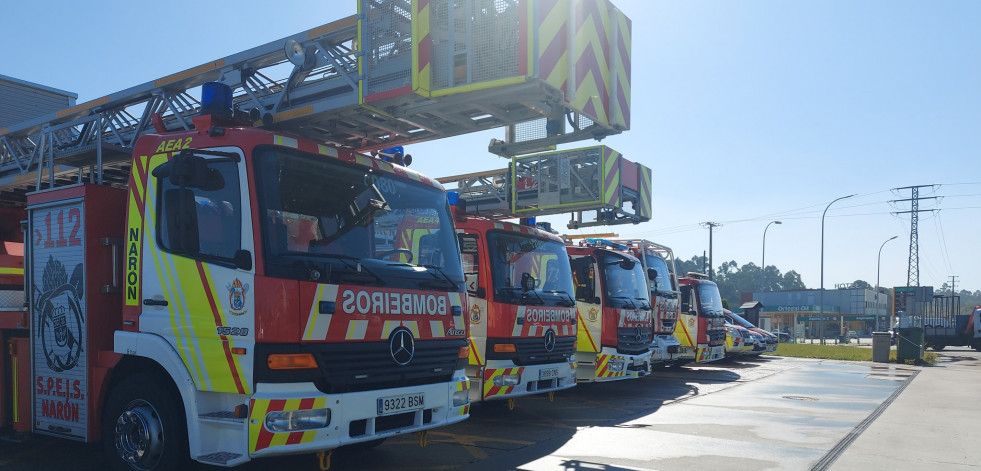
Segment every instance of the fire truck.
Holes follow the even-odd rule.
[[[624,245],[640,260],[645,273],[649,274],[648,283],[651,299],[654,305],[652,329],[651,358],[652,367],[663,366],[671,366],[683,362],[681,345],[675,334],[676,326],[680,317],[680,291],[676,275],[673,251],[668,247],[647,240],[612,237],[606,240]]]
[[[581,139],[606,137],[629,129],[629,20],[605,0],[567,2],[527,1],[488,9],[471,2],[388,0],[360,0],[358,14],[91,101],[0,128],[0,226],[4,236],[0,322],[0,427],[88,442],[102,441],[113,469],[180,470],[188,460],[231,467],[260,457],[319,452],[321,468],[329,466],[329,450],[348,444],[376,444],[390,436],[418,431],[421,445],[428,429],[464,420],[469,414],[467,302],[459,247],[446,194],[437,181],[405,167],[412,159],[396,150],[400,145],[506,126],[507,139],[494,141],[488,150],[508,157]],[[571,52],[585,47],[595,54],[575,58]],[[434,227],[417,231],[421,220]]]
[[[471,382],[470,397],[472,401],[506,400],[512,410],[517,397],[539,393],[548,393],[550,398],[558,391],[575,386],[576,304],[568,255],[563,241],[557,236],[527,223],[519,224],[466,214],[465,209],[466,202],[458,200],[456,221],[469,300],[470,352],[467,374]]]
[[[689,272],[686,276],[678,278],[681,291],[681,315],[675,335],[681,343],[682,357],[686,362],[707,362],[719,360],[725,357],[726,332],[722,301],[717,285],[704,274]]]
[[[647,279],[641,263],[625,246],[600,239],[589,239],[568,247],[575,282],[580,321],[577,378],[581,382],[596,382],[639,378],[650,373],[653,306],[650,301]]]

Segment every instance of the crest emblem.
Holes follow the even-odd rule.
[[[589,312],[588,313],[588,317],[589,321],[596,321],[598,317],[598,312],[596,308],[591,308]]]
[[[239,316],[246,313],[245,307],[247,294],[249,290],[249,284],[243,284],[237,277],[233,282],[227,285],[227,287],[229,294],[229,308],[231,314]]]
[[[480,307],[476,305],[472,305],[470,312],[470,322],[475,324],[480,323],[481,319],[481,312]]]

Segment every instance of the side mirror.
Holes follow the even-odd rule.
[[[233,258],[233,262],[236,268],[244,270],[251,270],[253,266],[253,262],[251,253],[248,250],[240,249],[235,252]]]
[[[630,260],[621,260],[619,263],[620,268],[621,268],[625,270],[631,270],[635,267],[635,262]]]
[[[647,273],[648,279],[653,281],[653,282],[657,283],[658,274],[657,270],[653,268],[648,268]]]

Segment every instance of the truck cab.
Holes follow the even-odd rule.
[[[725,355],[725,342],[726,334],[722,301],[717,285],[702,274],[690,273],[678,279],[681,289],[681,319],[675,333],[683,348],[683,357],[688,361],[699,362],[708,362],[722,359]]]
[[[577,323],[572,274],[565,246],[560,237],[530,225],[489,219],[460,212],[457,213],[456,222],[469,298],[470,350],[467,372],[471,382],[470,397],[472,401],[488,401],[507,400],[511,408],[516,398],[532,394],[549,393],[570,388],[576,385],[575,358]]]
[[[628,251],[610,244],[584,242],[580,245],[567,245],[575,284],[579,322],[576,376],[579,382],[596,382],[637,378],[649,374],[650,370],[653,307],[651,303],[646,276],[639,260]]]
[[[651,357],[652,367],[671,366],[683,362],[681,345],[674,334],[680,315],[680,291],[676,276],[673,251],[668,247],[643,239],[611,238],[606,240],[626,246],[629,251],[641,261],[647,280],[651,299],[654,305],[652,328]]]

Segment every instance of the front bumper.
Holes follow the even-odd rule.
[[[468,381],[460,369],[451,382],[370,391],[325,395],[311,383],[259,384],[250,401],[248,428],[250,458],[303,453],[333,449],[341,446],[449,425],[469,418]],[[329,423],[324,427],[275,431],[268,427],[270,417],[283,417],[285,411],[308,411],[329,409]],[[395,413],[380,413],[380,400],[387,398],[392,402],[408,396],[414,397],[409,402],[412,407]],[[419,406],[410,403],[421,395],[423,404]]]

